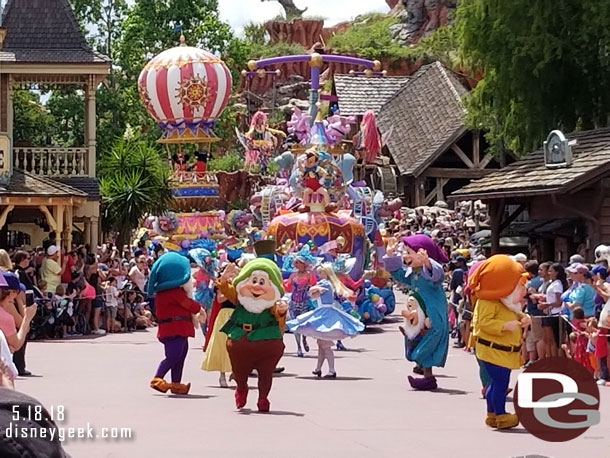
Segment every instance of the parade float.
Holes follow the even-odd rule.
[[[265,188],[253,196],[250,202],[253,213],[266,231],[267,236],[274,238],[279,246],[291,245],[297,247],[308,243],[314,250],[333,242],[334,256],[350,256],[353,260],[349,271],[344,272],[345,283],[358,292],[358,302],[360,314],[365,322],[378,322],[394,310],[395,301],[393,292],[380,268],[375,271],[373,281],[383,283],[378,285],[363,284],[362,279],[366,266],[377,265],[385,252],[379,224],[383,214],[401,208],[400,200],[386,203],[381,193],[374,194],[364,183],[354,183],[353,168],[357,160],[350,147],[342,140],[349,134],[356,119],[331,112],[324,119],[322,112],[320,76],[323,65],[331,61],[344,62],[360,66],[364,69],[352,74],[363,74],[370,77],[383,75],[378,61],[333,55],[322,55],[315,53],[310,55],[284,56],[250,62],[242,73],[245,78],[262,77],[275,71],[272,66],[288,62],[308,62],[311,70],[311,87],[309,99],[309,108],[306,112],[295,107],[288,125],[287,150],[274,159],[279,168],[277,184]],[[374,130],[364,125],[360,135],[359,152],[367,162],[380,151],[381,139],[375,125],[368,115],[365,120]],[[371,260],[371,251],[376,256]]]
[[[137,237],[148,239],[152,244],[162,243],[167,250],[183,251],[193,248],[202,248],[214,250],[217,242],[226,238],[226,214],[224,210],[211,210],[224,207],[221,192],[223,184],[218,174],[206,171],[210,145],[220,140],[213,131],[215,122],[227,104],[232,88],[232,79],[229,70],[223,61],[208,51],[186,45],[184,36],[180,37],[180,45],[164,51],[150,60],[142,70],[138,79],[139,95],[148,112],[157,122],[163,133],[158,142],[165,145],[167,156],[173,167],[171,185],[174,198],[174,211],[168,211],[162,215],[151,215],[145,219]],[[236,187],[227,182],[224,187]]]

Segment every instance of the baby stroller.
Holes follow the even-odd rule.
[[[63,327],[57,315],[57,310],[50,297],[46,296],[41,298],[35,298],[35,305],[37,308],[37,312],[31,324],[28,336],[30,340],[49,338],[63,338]]]

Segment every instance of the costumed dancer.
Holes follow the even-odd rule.
[[[300,315],[309,311],[313,308],[309,294],[309,289],[317,284],[317,280],[311,269],[317,260],[312,256],[308,245],[304,245],[296,255],[292,261],[293,268],[296,269],[284,283],[284,287],[286,291],[291,293],[289,303],[289,315],[290,319],[295,319]],[[295,332],[294,334],[297,345],[297,357],[303,357],[303,349],[307,352],[309,352],[309,346],[305,336],[301,337],[301,333]],[[303,348],[301,346],[301,339],[302,337]]]
[[[331,263],[317,267],[317,272],[320,278],[316,286],[310,288],[310,294],[315,297],[318,305],[315,309],[287,322],[287,328],[302,335],[317,338],[318,354],[317,366],[312,373],[320,379],[322,366],[325,360],[328,362],[329,372],[323,378],[336,378],[337,374],[334,365],[334,354],[332,346],[334,341],[350,337],[354,337],[364,330],[364,326],[361,322],[342,310],[341,304],[336,300],[336,296],[345,297],[352,297],[353,293],[344,286],[335,275]]]
[[[420,296],[430,322],[430,327],[410,354],[410,361],[414,361],[423,368],[423,378],[408,377],[408,381],[413,388],[419,390],[432,390],[437,388],[437,382],[432,373],[432,366],[444,367],[448,352],[449,332],[447,310],[447,301],[443,287],[444,271],[442,265],[448,261],[446,255],[436,243],[429,237],[423,233],[402,238],[405,248],[402,259],[398,256],[391,256],[396,248],[397,240],[393,240],[388,246],[388,256],[384,257],[385,269],[390,272],[394,280],[409,286],[412,291]]]
[[[258,411],[269,412],[270,406],[268,396],[271,389],[274,369],[284,353],[283,332],[288,308],[286,303],[280,300],[283,295],[281,273],[278,266],[273,261],[263,258],[257,258],[250,261],[237,273],[237,269],[233,264],[229,264],[217,283],[219,291],[229,300],[234,303],[236,307],[228,322],[220,330],[228,335],[227,347],[234,378],[237,384],[235,395],[236,408],[241,409],[246,405],[248,392],[248,377],[254,369],[258,373]],[[234,279],[230,284],[229,279],[236,274]]]
[[[321,167],[318,154],[313,148],[306,151],[305,156],[305,160],[299,163],[300,172],[302,173],[302,183],[304,187],[302,199],[303,199],[303,211],[308,211],[313,198],[316,196],[315,203],[323,203],[324,209],[330,205],[330,196],[326,188],[322,187],[322,179],[327,176],[327,172]],[[320,202],[318,196],[323,200]]]
[[[177,253],[168,253],[160,257],[153,265],[148,282],[148,293],[150,297],[155,296],[155,305],[158,324],[157,336],[165,348],[165,359],[159,364],[155,376],[150,383],[150,387],[165,394],[168,390],[175,394],[188,394],[191,385],[181,383],[184,363],[188,352],[188,337],[194,337],[193,315],[197,314],[205,320],[206,313],[199,303],[192,299],[192,284],[190,264],[187,258]],[[167,383],[163,377],[171,370],[172,383]]]
[[[200,369],[212,372],[216,371],[220,372],[219,381],[220,387],[225,388],[229,386],[226,377],[226,373],[232,373],[231,363],[227,349],[227,335],[220,331],[229,320],[236,306],[234,303],[229,300],[216,288],[216,293],[208,320],[208,331],[204,348],[205,356]],[[229,276],[225,278],[229,283],[233,279]]]
[[[528,315],[522,313],[525,301],[527,275],[521,265],[505,255],[495,255],[481,263],[468,279],[468,285],[477,300],[472,321],[473,335],[476,340],[475,349],[477,358],[481,360],[491,381],[486,391],[487,413],[485,421],[486,425],[500,429],[511,428],[519,424],[518,415],[505,412],[505,406],[511,370],[520,368],[522,363],[521,352],[522,330],[528,327],[531,321]]]
[[[216,274],[216,270],[218,262],[213,258],[211,253],[207,249],[201,248],[190,249],[188,253],[198,266],[198,271],[194,274],[195,288],[194,299],[205,309],[207,314],[209,315],[214,297],[213,287]],[[201,329],[204,336],[207,336],[207,332],[208,324],[205,322],[201,324]]]
[[[249,130],[245,135],[248,147],[246,152],[245,165],[248,170],[255,164],[260,165],[261,174],[266,174],[270,153],[278,146],[279,142],[278,137],[286,138],[286,134],[282,131],[270,128],[268,125],[268,117],[263,111],[257,111],[252,118]]]

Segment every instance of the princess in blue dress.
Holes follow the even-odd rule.
[[[319,279],[316,285],[310,288],[309,293],[317,302],[317,307],[312,311],[302,314],[286,323],[287,328],[296,333],[316,338],[318,346],[318,357],[316,369],[312,373],[320,379],[322,366],[325,360],[328,362],[329,372],[323,378],[337,378],[334,362],[333,342],[348,337],[354,337],[364,330],[364,325],[358,320],[343,310],[341,304],[336,300],[337,296],[346,299],[350,298],[354,299],[354,293],[344,286],[336,276],[331,265],[326,263],[316,268]]]

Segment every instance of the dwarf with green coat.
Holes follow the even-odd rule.
[[[274,369],[284,353],[283,333],[288,305],[280,300],[284,293],[282,286],[282,279],[280,269],[273,261],[263,258],[257,258],[248,262],[237,275],[231,284],[227,279],[236,274],[236,267],[232,264],[228,265],[218,282],[218,289],[229,300],[237,305],[231,317],[221,331],[228,335],[227,348],[231,362],[234,378],[237,384],[235,395],[236,408],[241,409],[246,405],[248,391],[248,377],[255,368],[258,374],[258,411],[268,412],[270,408],[268,397],[272,384]]]

